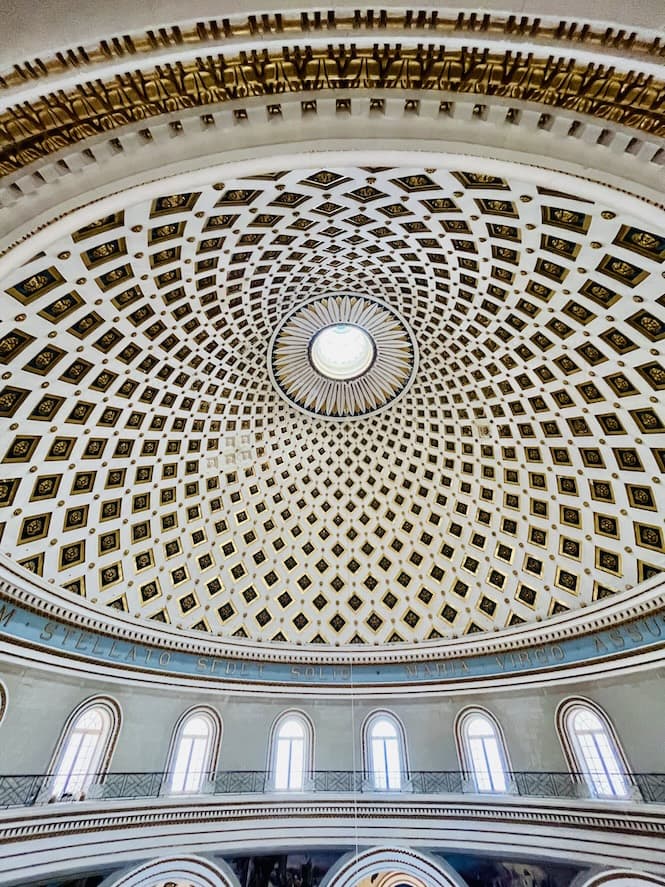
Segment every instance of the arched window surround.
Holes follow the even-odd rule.
[[[163,791],[167,793],[187,794],[200,792],[205,777],[212,778],[217,770],[223,729],[222,721],[218,712],[210,706],[198,705],[186,710],[177,721],[171,737],[167,759]],[[204,760],[201,768],[202,774],[198,788],[191,789],[173,789],[173,776],[180,743],[188,723],[195,717],[202,717],[208,722],[210,729]]]
[[[359,853],[351,851],[340,858],[328,871],[321,881],[320,887],[353,887],[364,880],[384,872],[398,872],[406,876],[404,883],[420,882],[435,887],[466,887],[466,883],[448,862],[419,850],[392,846],[394,847],[372,847]]]
[[[109,875],[99,887],[154,887],[154,885],[172,882],[189,884],[193,887],[240,887],[239,880],[231,868],[226,862],[219,860],[214,861],[194,855],[181,855],[152,860],[130,868],[119,874],[117,871]]]
[[[102,783],[110,765],[122,723],[122,713],[120,705],[113,697],[105,695],[90,697],[79,704],[70,714],[61,732],[49,765],[49,772],[52,776],[49,791],[58,798],[62,796],[71,794],[78,798],[84,798],[93,782],[94,776],[98,777],[95,782]],[[80,788],[75,792],[66,791],[67,785],[64,786],[64,790],[56,791],[60,768],[71,737],[78,723],[85,714],[97,708],[102,710],[108,725],[100,741],[100,747],[94,752],[94,765],[91,769],[88,777],[83,780]]]
[[[0,683],[0,725],[4,718],[5,713],[7,709],[8,700],[7,691],[5,686],[1,680]]]
[[[572,882],[570,887],[665,887],[665,880],[651,873],[643,872],[632,869],[614,868],[608,869],[597,867],[599,868],[581,872]]]
[[[269,735],[267,768],[269,775],[269,787],[275,791],[302,791],[306,790],[314,772],[314,725],[306,713],[297,709],[290,709],[281,713],[273,722]],[[303,730],[303,739],[302,774],[300,785],[290,786],[280,785],[277,770],[279,749],[280,733],[284,725],[291,720],[297,721]]]
[[[361,728],[363,769],[365,777],[370,783],[370,789],[381,791],[403,791],[409,778],[410,772],[406,734],[403,723],[394,713],[386,709],[371,711],[364,720]],[[377,779],[376,773],[383,772],[375,770],[375,765],[372,747],[373,729],[378,722],[386,719],[395,729],[398,747],[399,763],[399,776],[392,786],[389,777]]]
[[[587,697],[577,696],[567,698],[560,702],[556,711],[556,727],[569,770],[580,782],[585,783],[591,796],[595,797],[624,799],[630,796],[637,790],[631,774],[631,768],[613,723],[602,707]],[[603,726],[614,754],[622,770],[626,791],[620,794],[614,792],[607,794],[598,791],[592,777],[588,772],[587,764],[569,723],[577,710],[587,710],[597,717]]]
[[[501,725],[494,715],[488,710],[480,706],[467,706],[459,712],[455,720],[455,737],[460,765],[460,769],[466,774],[473,791],[485,793],[508,793],[512,791],[511,782],[512,765],[510,759],[504,733]],[[490,775],[490,787],[479,784],[476,766],[474,762],[467,729],[469,724],[475,716],[482,718],[490,723],[497,743],[501,766],[503,773],[503,783]],[[494,782],[498,782],[498,787],[494,787]]]

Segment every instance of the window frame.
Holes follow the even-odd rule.
[[[202,793],[204,780],[214,778],[218,765],[223,729],[222,721],[218,712],[212,707],[197,705],[188,709],[180,716],[172,732],[163,783],[163,791],[170,795],[193,795]],[[198,784],[196,788],[189,789],[185,788],[179,789],[174,788],[175,767],[181,742],[183,738],[188,722],[197,717],[205,719],[208,723],[210,729]],[[189,774],[188,769],[185,774],[185,783]]]
[[[556,727],[569,770],[574,780],[585,784],[590,797],[602,800],[623,800],[630,799],[636,787],[631,768],[613,723],[604,710],[592,700],[582,696],[567,698],[560,703],[556,712]],[[578,737],[572,726],[572,720],[579,711],[589,712],[600,721],[611,750],[620,768],[619,774],[625,784],[625,792],[621,794],[614,792],[606,793],[599,791],[594,776],[594,772],[589,769],[586,758]],[[602,763],[608,783],[612,786],[612,779],[606,763],[603,759]],[[603,753],[597,749],[601,759]]]
[[[410,778],[410,769],[405,729],[400,719],[392,711],[382,709],[371,712],[365,719],[362,726],[362,740],[363,774],[365,780],[369,783],[372,790],[383,792],[403,792],[406,788]],[[398,785],[391,784],[390,775],[391,771],[386,768],[382,771],[375,770],[374,765],[373,730],[376,724],[383,720],[389,721],[395,729],[398,755],[400,763]],[[386,786],[378,785],[377,773],[384,772]],[[386,752],[384,748],[384,762],[387,766]]]
[[[500,723],[491,712],[481,706],[470,706],[461,710],[458,714],[455,721],[455,734],[460,765],[464,778],[473,780],[474,792],[480,794],[511,794],[512,774],[513,770],[509,755],[504,733]],[[481,787],[479,783],[480,773],[476,765],[468,731],[468,726],[474,718],[481,718],[491,725],[496,743],[503,776],[504,788],[495,788],[495,781],[483,740],[483,751],[487,765],[487,773],[490,783],[490,788]]]
[[[61,731],[49,765],[49,794],[57,800],[75,800],[84,799],[92,785],[103,783],[108,772],[122,722],[122,713],[119,703],[111,696],[92,696],[80,703],[69,715]],[[69,743],[76,730],[78,722],[89,712],[97,708],[101,709],[107,720],[107,725],[98,742],[99,747],[94,750],[92,757],[95,766],[88,768],[77,790],[73,792],[66,791],[73,774],[71,769],[67,775],[62,791],[56,792],[56,782],[60,776],[60,770],[68,750]]]
[[[301,792],[306,791],[314,773],[314,728],[311,720],[302,710],[289,709],[278,716],[274,721],[271,728],[269,737],[267,771],[268,769],[268,783],[270,790],[278,792]],[[294,786],[289,785],[285,787],[277,785],[277,764],[280,747],[280,733],[284,725],[291,720],[295,720],[303,729],[303,759],[300,785]],[[289,773],[289,783],[291,782]]]

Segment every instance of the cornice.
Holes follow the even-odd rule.
[[[657,138],[645,136],[637,141],[621,126],[612,127],[563,109],[550,117],[551,128],[541,128],[539,114],[531,109],[513,126],[505,122],[513,104],[509,99],[487,98],[487,121],[473,118],[474,95],[459,95],[445,116],[435,98],[420,102],[418,114],[406,120],[404,100],[387,101],[388,90],[353,100],[353,115],[339,112],[334,98],[318,102],[316,112],[303,110],[302,95],[280,96],[277,106],[267,96],[227,103],[222,111],[207,116],[208,126],[194,108],[177,116],[188,138],[174,138],[169,115],[146,128],[137,123],[124,127],[121,138],[113,138],[113,132],[83,143],[62,161],[46,157],[31,164],[25,175],[0,177],[0,264],[4,273],[35,253],[35,240],[50,244],[56,232],[124,206],[128,194],[157,195],[161,189],[198,186],[235,174],[257,174],[273,168],[276,156],[284,163],[372,162],[380,151],[384,162],[405,163],[417,156],[433,164],[468,163],[513,169],[526,177],[547,176],[573,180],[592,200],[604,192],[616,203],[658,225],[663,206]],[[306,120],[306,154],[296,126]],[[378,117],[371,109],[376,100],[384,103],[384,111]],[[235,113],[248,114],[239,126]]]
[[[100,135],[164,115],[198,109],[208,111],[240,98],[310,92],[325,95],[338,90],[411,90],[448,100],[463,94],[509,98],[513,102],[572,111],[658,137],[665,135],[661,106],[664,86],[658,75],[658,61],[664,51],[659,38],[645,39],[579,24],[544,24],[539,20],[464,16],[449,20],[432,13],[423,18],[412,12],[395,16],[367,11],[348,18],[303,13],[299,19],[285,20],[280,15],[248,18],[245,22],[209,22],[102,41],[97,48],[62,51],[53,59],[20,64],[0,79],[0,102],[6,109],[0,116],[0,175],[12,175],[30,164]]]
[[[529,823],[557,827],[595,829],[640,835],[665,835],[665,809],[651,805],[646,811],[638,804],[621,805],[619,810],[612,809],[612,805],[566,799],[566,803],[546,799],[470,800],[460,795],[443,804],[438,796],[424,796],[416,801],[412,799],[328,797],[325,801],[304,797],[274,800],[262,795],[253,797],[238,796],[223,800],[174,803],[171,799],[118,802],[83,802],[53,805],[43,808],[11,809],[0,814],[0,845],[43,837],[60,838],[79,833],[150,827],[156,825],[167,827],[204,823],[208,826],[218,823],[279,819],[335,817],[341,820],[412,819],[422,822],[433,820],[513,822],[526,827]]]
[[[17,570],[6,557],[0,560],[0,597],[6,601],[0,615],[0,626],[10,644],[23,645],[28,641],[19,634],[11,636],[10,603],[43,619],[50,628],[42,629],[41,648],[48,652],[48,643],[59,628],[65,638],[75,632],[91,637],[107,637],[112,645],[122,642],[131,649],[140,645],[142,651],[154,650],[145,656],[155,667],[158,660],[163,672],[173,671],[172,655],[182,654],[198,663],[201,658],[207,665],[197,674],[212,677],[211,661],[221,661],[215,680],[223,680],[224,674],[252,683],[252,667],[259,682],[271,682],[268,665],[280,666],[282,671],[271,678],[281,684],[288,673],[288,684],[316,684],[320,681],[346,684],[363,683],[363,677],[351,669],[360,667],[371,685],[376,666],[404,666],[404,681],[438,682],[474,676],[468,667],[475,657],[495,657],[495,677],[507,678],[516,670],[553,673],[571,666],[590,665],[595,662],[647,651],[662,651],[662,614],[665,609],[665,582],[657,576],[638,588],[619,594],[611,604],[602,601],[583,610],[562,614],[544,624],[515,627],[494,635],[422,643],[419,647],[394,645],[362,650],[355,646],[337,650],[302,648],[241,640],[212,640],[196,632],[173,631],[166,626],[157,629],[108,612],[102,614],[85,602],[72,603],[46,582]],[[562,648],[569,639],[591,637],[597,655],[568,662]],[[66,659],[95,661],[88,646],[56,650]],[[128,677],[137,661],[135,657],[114,662]],[[617,627],[625,628],[618,650],[607,645]],[[652,616],[647,637],[634,622]],[[391,686],[401,682],[392,675]],[[539,650],[549,651],[548,656],[535,653]],[[15,625],[22,626],[24,621],[17,617]]]
[[[433,10],[412,9],[391,10],[367,8],[352,11],[333,10],[269,13],[245,15],[239,14],[203,21],[191,21],[148,30],[113,35],[85,46],[63,47],[51,55],[18,62],[0,74],[0,89],[10,89],[60,74],[131,57],[144,57],[183,46],[205,51],[223,41],[245,40],[249,37],[283,39],[287,36],[318,33],[332,36],[351,34],[405,32],[420,36],[434,34],[459,37],[465,34],[517,42],[526,40],[563,47],[582,47],[586,50],[619,57],[659,59],[665,57],[665,43],[658,33],[605,26],[599,22],[537,16],[506,14],[501,12],[448,14]]]
[[[326,799],[246,797],[235,796],[230,799],[181,803],[162,800],[98,804],[90,802],[5,811],[0,820],[0,845],[4,848],[0,865],[0,882],[8,881],[13,868],[21,866],[27,855],[36,862],[48,861],[53,846],[67,846],[70,859],[83,852],[87,858],[112,858],[118,854],[160,846],[165,841],[181,841],[186,834],[189,847],[227,853],[256,846],[305,846],[317,840],[324,846],[344,846],[355,839],[371,843],[397,833],[409,846],[452,847],[461,843],[476,850],[510,846],[516,851],[542,853],[548,858],[565,858],[598,863],[621,859],[629,864],[648,860],[653,871],[665,871],[659,852],[665,833],[665,809],[642,810],[636,803],[609,810],[610,805],[569,800],[564,804],[547,800],[503,799],[478,801],[456,796],[443,805],[438,798],[424,796],[421,800],[335,797]]]

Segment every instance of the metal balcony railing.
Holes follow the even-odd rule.
[[[189,773],[186,782],[189,791],[173,792],[172,787],[174,774],[168,771],[87,773],[69,774],[66,785],[74,788],[58,792],[57,785],[64,782],[54,774],[26,775],[0,775],[0,808],[85,800],[139,799],[165,797],[193,800],[197,797],[242,794],[290,793],[295,794],[344,794],[375,793],[433,795],[465,794],[502,797],[511,796],[560,799],[591,798],[612,803],[639,801],[649,804],[665,804],[665,773],[618,773],[626,790],[622,794],[599,793],[598,786],[605,774],[558,772],[511,771],[504,774],[505,792],[488,791],[485,787],[488,783],[465,771],[419,771],[383,773],[325,770],[306,774],[297,790],[284,789],[275,785],[274,775],[267,771],[221,771],[214,773]]]

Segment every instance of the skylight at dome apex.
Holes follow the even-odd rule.
[[[60,238],[1,282],[2,438],[0,456],[1,546],[16,563],[73,594],[137,617],[230,637],[326,644],[406,642],[495,630],[572,610],[640,583],[665,567],[662,479],[665,469],[662,342],[665,335],[665,236],[612,203],[579,198],[573,177],[566,192],[511,177],[489,175],[472,159],[460,169],[344,167],[275,171],[174,192],[128,206]],[[317,312],[352,310],[355,303],[379,316],[398,338],[395,385],[378,400],[344,402],[310,393],[281,350]],[[347,388],[373,378],[380,390],[381,337],[341,316],[304,334],[302,356],[318,380]],[[354,340],[349,351],[328,346],[334,335]]]
[[[374,350],[372,339],[363,328],[346,323],[339,323],[325,328],[314,336],[311,346],[311,360],[315,368],[323,375],[333,379],[344,381],[364,374],[372,362]]]

